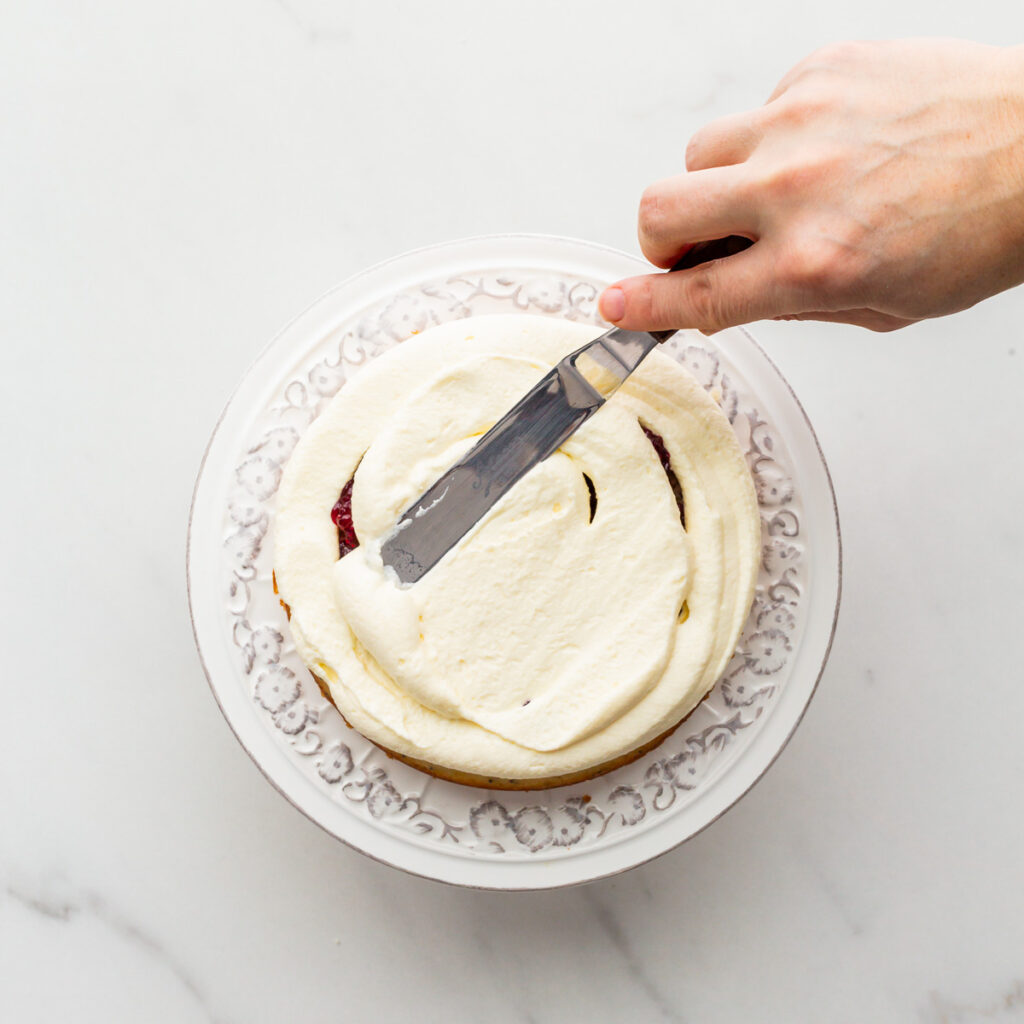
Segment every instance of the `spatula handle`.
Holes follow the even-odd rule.
[[[741,236],[733,236],[696,243],[671,269],[670,272],[689,269],[703,263],[733,255],[744,250],[753,244],[751,240]],[[676,329],[650,332],[659,343],[676,333]]]

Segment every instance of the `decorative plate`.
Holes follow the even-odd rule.
[[[515,235],[475,238],[419,250],[378,265],[336,287],[283,330],[246,373],[215,429],[197,479],[189,528],[187,567],[190,604],[197,645],[214,695],[241,743],[273,786],[326,831],[370,856],[414,873],[456,884],[499,889],[550,889],[614,874],[660,855],[700,831],[738,800],[766,770],[795,730],[823,669],[833,634],[840,587],[840,544],[834,495],[824,459],[807,418],[784,379],[745,329],[729,329],[709,339],[687,331],[662,346],[687,366],[718,401],[733,425],[755,480],[763,527],[763,558],[753,608],[734,657],[713,691],[674,734],[642,759],[595,780],[553,790],[513,793],[479,790],[437,780],[390,758],[343,722],[294,652],[285,615],[272,590],[270,535],[274,497],[284,464],[302,431],[359,367],[418,330],[449,320],[493,312],[540,314],[599,324],[596,300],[605,283],[646,269],[635,257],[589,243],[552,237]]]

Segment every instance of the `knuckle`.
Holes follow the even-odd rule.
[[[795,89],[803,86],[807,79],[814,78],[823,65],[819,57],[820,51],[815,51],[800,60],[787,71],[776,88],[776,104],[780,98],[788,97]]]
[[[833,110],[841,100],[841,96],[832,85],[820,82],[804,84],[788,91],[771,104],[765,112],[765,117],[775,125],[787,127],[801,127]]]
[[[749,211],[759,209],[763,204],[765,200],[763,178],[755,162],[749,162],[745,165],[744,173],[735,176],[730,185],[732,200],[738,209]]]
[[[780,83],[775,96],[763,112],[768,121],[802,123],[812,116],[841,105],[849,93],[850,74],[863,64],[866,44],[854,42],[829,44],[816,51],[793,67]]]
[[[802,291],[816,295],[829,290],[831,285],[835,282],[835,256],[833,246],[819,238],[803,240],[787,249],[780,257],[777,269],[779,276],[784,280]]]
[[[749,185],[761,199],[776,202],[792,201],[806,206],[809,197],[819,194],[824,186],[827,190],[840,174],[844,160],[842,152],[821,148],[817,149],[809,148],[797,158],[768,161],[757,164],[755,176]]]
[[[659,185],[652,185],[645,189],[641,196],[638,219],[641,240],[659,241],[665,237],[668,227],[668,218],[663,191]]]
[[[854,40],[843,40],[826,44],[814,52],[812,60],[818,64],[833,67],[847,65],[859,59],[863,51],[865,44]]]
[[[701,328],[716,328],[721,326],[721,296],[717,286],[718,275],[715,262],[699,265],[687,274],[686,302],[689,318]]]
[[[751,182],[750,187],[756,191],[764,202],[774,205],[778,205],[785,202],[792,196],[799,196],[801,185],[805,183],[806,175],[799,166],[790,162],[784,163],[765,163],[758,167],[756,176]]]
[[[691,136],[685,151],[686,169],[692,172],[715,166],[725,166],[743,162],[748,159],[758,146],[765,121],[761,111],[754,111],[731,116],[707,123]]]
[[[777,267],[779,278],[805,295],[816,300],[825,309],[843,307],[860,301],[868,288],[872,262],[868,250],[863,244],[863,232],[858,226],[827,225],[797,240],[781,254]]]
[[[685,167],[690,171],[704,167],[704,155],[707,151],[708,129],[704,127],[692,135],[687,144],[685,154]]]
[[[641,251],[646,259],[655,266],[666,268],[671,265],[672,260],[671,256],[666,255],[667,250],[664,245],[660,245],[648,238],[641,232],[638,234]]]

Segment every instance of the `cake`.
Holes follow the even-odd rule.
[[[760,527],[752,479],[729,423],[714,401],[681,365],[656,349],[607,403],[551,456],[522,478],[431,571],[405,588],[381,563],[380,546],[402,512],[560,359],[601,332],[595,327],[545,317],[506,315],[457,320],[413,336],[353,376],[304,433],[283,472],[273,524],[275,578],[298,653],[348,723],[387,753],[432,774],[465,784],[515,789],[540,788],[588,779],[628,762],[661,742],[709,692],[733,653],[751,605],[760,554]]]

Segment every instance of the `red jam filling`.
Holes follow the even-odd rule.
[[[685,516],[683,495],[681,486],[672,468],[671,459],[664,442],[663,437],[642,423],[641,428],[651,443],[661,463],[670,484],[679,512],[681,523],[685,530]]]
[[[359,546],[359,541],[355,531],[352,515],[352,495],[354,478],[348,481],[343,488],[331,512],[331,518],[338,531],[340,558]]]

